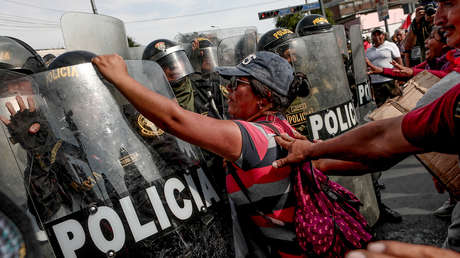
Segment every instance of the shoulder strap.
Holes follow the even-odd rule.
[[[229,169],[232,176],[233,177],[243,193],[256,213],[263,217],[269,222],[275,225],[280,226],[285,226],[285,224],[283,221],[267,216],[257,208],[250,198],[248,189],[246,188],[238,175],[234,169],[230,168]]]

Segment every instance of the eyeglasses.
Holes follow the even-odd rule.
[[[234,76],[233,77],[232,76],[226,85],[226,88],[232,91],[236,91],[239,85],[242,84],[250,85],[250,82],[239,79]]]

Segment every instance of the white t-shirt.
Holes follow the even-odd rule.
[[[385,42],[378,47],[372,47],[367,50],[366,55],[370,62],[375,65],[379,67],[388,68],[393,68],[391,61],[396,58],[400,58],[401,57],[399,49],[396,44],[388,41],[383,41]],[[371,83],[380,83],[392,80],[393,79],[380,75],[371,74]]]

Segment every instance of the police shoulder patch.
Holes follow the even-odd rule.
[[[162,135],[163,133],[164,135],[164,131],[156,126],[153,122],[150,121],[141,114],[139,114],[137,120],[137,124],[140,130],[140,134],[145,137],[153,138],[153,137]]]

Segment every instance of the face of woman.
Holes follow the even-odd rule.
[[[439,4],[435,16],[435,24],[442,27],[443,31],[445,31],[445,35],[447,38],[447,43],[450,47],[459,48],[460,46],[460,0],[439,0],[438,3]]]
[[[246,120],[255,114],[259,111],[257,102],[261,99],[253,93],[252,86],[250,86],[248,78],[244,77],[238,77],[236,84],[233,88],[230,84],[227,88],[229,93],[228,96],[228,112],[230,116],[234,119],[239,119]]]
[[[438,33],[434,30],[433,30],[430,35],[425,41],[426,53],[425,52],[427,61],[428,60],[432,60],[436,58],[441,56],[442,54],[443,47],[446,46],[441,41],[441,39]]]

